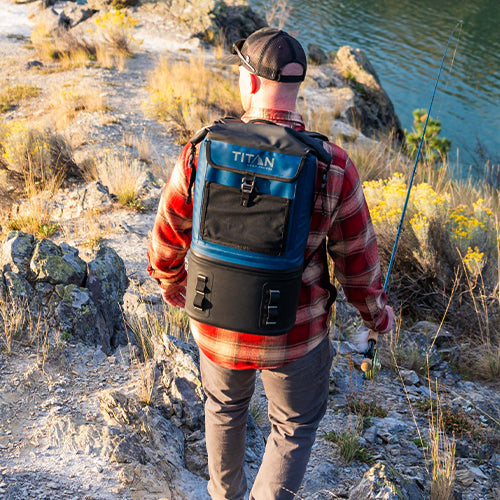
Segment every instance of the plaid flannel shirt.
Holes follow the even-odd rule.
[[[276,336],[263,336],[230,331],[191,320],[191,331],[200,349],[214,362],[232,369],[254,369],[274,368],[296,360],[316,347],[327,334],[330,311],[326,308],[329,292],[322,284],[328,275],[322,243],[327,237],[327,249],[335,264],[335,274],[343,289],[348,301],[358,309],[366,325],[377,331],[384,331],[389,323],[385,308],[387,299],[382,287],[380,266],[375,234],[356,169],[344,150],[331,143],[324,144],[333,159],[328,172],[326,193],[317,196],[305,253],[305,258],[317,251],[304,271],[295,325],[288,333]],[[190,172],[188,164],[190,143],[183,150],[163,191],[148,248],[149,272],[166,289],[184,283],[186,278],[185,257],[191,243],[192,215],[193,206],[186,203]],[[243,120],[264,119],[300,130],[305,128],[299,113],[268,109],[251,109],[243,116]],[[315,188],[319,191],[326,165],[319,163]]]

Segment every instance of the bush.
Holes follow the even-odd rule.
[[[41,190],[51,188],[56,189],[69,177],[80,179],[80,173],[77,166],[72,159],[70,148],[62,136],[54,133],[49,129],[40,130],[35,127],[29,125],[24,121],[5,123],[0,127],[0,146],[2,153],[2,157],[10,169],[18,172],[23,175],[27,194],[32,195]]]
[[[445,158],[451,146],[451,141],[446,138],[437,137],[441,131],[441,121],[429,117],[422,146],[421,155],[422,160],[426,160],[434,162]],[[422,109],[417,109],[413,111],[414,121],[412,132],[405,130],[405,135],[409,152],[414,159],[417,153],[423,130],[427,116],[426,110]]]
[[[459,204],[453,205],[453,193],[437,193],[429,183],[421,182],[413,186],[391,276],[390,294],[392,301],[401,306],[406,319],[433,319],[439,321],[448,313],[447,322],[460,333],[487,341],[495,339],[499,332],[498,317],[498,299],[494,296],[498,278],[498,258],[496,246],[497,231],[495,225],[493,210],[487,207],[483,198],[467,200],[462,197]],[[365,182],[363,186],[379,241],[379,249],[382,265],[387,269],[401,215],[407,188],[402,175],[397,173],[390,178]]]

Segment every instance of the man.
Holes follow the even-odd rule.
[[[260,370],[269,405],[269,418],[272,426],[262,463],[250,494],[250,499],[259,500],[292,499],[301,485],[319,423],[327,408],[332,349],[328,335],[329,297],[325,248],[335,261],[335,273],[349,301],[358,308],[367,327],[379,332],[387,332],[392,328],[393,314],[383,291],[375,235],[356,170],[344,150],[326,141],[323,146],[333,157],[329,170],[319,161],[316,183],[317,193],[305,255],[312,256],[303,273],[298,310],[294,327],[287,333],[275,336],[264,336],[230,331],[191,320],[193,336],[199,347],[202,382],[207,397],[205,421],[210,479],[208,489],[212,499],[243,499],[247,488],[244,472],[245,440],[248,407],[254,388],[256,370]],[[304,131],[303,119],[296,111],[297,94],[306,72],[306,56],[299,42],[285,32],[264,27],[233,46],[233,53],[240,70],[239,87],[244,110],[243,121],[261,119]],[[173,306],[184,307],[186,278],[185,257],[191,242],[193,205],[186,203],[190,176],[188,144],[184,149],[162,194],[148,250],[150,274],[159,281],[164,300]],[[320,189],[324,173],[328,171],[326,192]]]

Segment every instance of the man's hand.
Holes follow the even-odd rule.
[[[184,284],[180,284],[174,286],[167,289],[161,289],[162,296],[165,302],[172,306],[184,308],[185,307],[186,285]]]
[[[393,329],[394,323],[394,312],[392,307],[390,306],[386,306],[386,310],[388,317],[388,322],[387,326],[385,330],[378,333],[384,334],[391,333],[389,332]]]

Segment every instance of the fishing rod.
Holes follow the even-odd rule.
[[[444,51],[428,109],[417,152],[405,199],[401,217],[399,223],[393,248],[384,284],[384,292],[387,292],[391,274],[398,245],[408,204],[413,183],[424,139],[427,126],[430,116],[432,107],[450,43],[457,28],[462,26],[463,21],[459,20],[450,34]],[[376,344],[378,337],[378,332],[371,330],[368,337],[368,347],[364,353],[364,358],[361,364],[361,368],[364,374],[365,378],[375,378],[381,365],[377,355]]]

